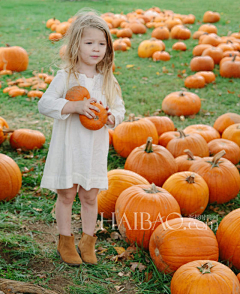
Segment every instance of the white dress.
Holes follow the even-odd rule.
[[[90,97],[94,97],[98,102],[102,101],[104,107],[107,106],[105,97],[102,93],[103,74],[97,74],[92,79],[83,74],[77,74],[78,81],[72,74],[68,81],[68,74],[65,70],[60,70],[43,95],[38,104],[39,112],[47,116],[54,118],[51,141],[40,187],[49,189],[56,192],[56,189],[65,189],[73,187],[73,184],[81,185],[86,191],[92,188],[98,188],[105,191],[108,187],[107,168],[107,160],[109,145],[109,136],[107,126],[95,131],[89,130],[82,126],[78,114],[67,114],[61,115],[62,108],[69,101],[65,99],[66,91],[74,86],[80,85],[86,88],[90,92]],[[115,126],[122,122],[125,113],[125,109],[121,97],[116,97],[114,106],[110,110],[115,118]]]

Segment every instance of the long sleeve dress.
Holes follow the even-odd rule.
[[[107,126],[95,131],[87,129],[81,124],[78,114],[60,114],[64,106],[68,101],[65,97],[67,90],[74,86],[80,85],[86,88],[89,92],[91,97],[94,97],[98,102],[102,101],[104,107],[107,107],[106,98],[102,93],[103,75],[99,73],[92,78],[88,78],[85,74],[77,74],[77,79],[72,74],[68,80],[68,73],[63,70],[59,70],[56,76],[38,103],[38,108],[40,113],[50,117],[54,118],[52,133],[49,149],[41,182],[41,187],[49,189],[56,192],[56,189],[65,189],[73,187],[73,183],[81,186],[86,190],[93,188],[98,188],[105,191],[108,187],[107,170],[107,160],[109,145],[109,135]],[[114,105],[110,110],[115,118],[115,127],[123,121],[125,110],[121,97],[116,97]]]

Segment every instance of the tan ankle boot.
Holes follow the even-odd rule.
[[[60,234],[59,236],[59,240],[57,250],[58,255],[60,255],[62,261],[69,265],[77,266],[83,263],[77,251],[75,246],[74,237],[72,233],[71,236],[65,236]]]
[[[97,264],[97,258],[95,252],[95,245],[97,238],[96,236],[91,236],[84,233],[83,232],[81,240],[79,242],[77,250],[81,256],[82,260],[86,263],[93,264]]]

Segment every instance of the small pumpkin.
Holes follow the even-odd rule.
[[[211,45],[209,44],[198,44],[200,45],[196,45],[193,49],[192,54],[195,56],[201,56],[203,51],[206,49],[211,47]]]
[[[94,106],[97,107],[100,111],[101,112],[97,112],[96,110],[91,109],[91,111],[95,114],[95,118],[88,118],[87,116],[83,115],[80,114],[79,116],[81,124],[86,128],[90,130],[98,130],[102,128],[107,122],[108,118],[108,114],[106,108],[105,110],[104,106],[99,103],[90,103]]]
[[[206,49],[202,52],[202,56],[209,56],[213,59],[214,63],[215,64],[219,64],[221,60],[223,57],[223,52],[221,48],[219,47],[212,47],[214,46],[210,47]]]
[[[182,91],[176,91],[178,92],[173,92],[169,94],[163,99],[162,106],[162,110],[168,115],[179,116],[183,115],[186,116],[195,114],[199,112],[201,107],[201,101],[198,95],[195,94],[190,92]]]
[[[8,91],[9,96],[12,97],[22,96],[26,94],[27,94],[27,90],[18,88],[14,88],[16,89],[12,89]]]
[[[215,74],[211,71],[199,71],[198,73],[197,71],[195,75],[200,75],[204,78],[206,83],[211,83],[215,81],[216,79],[216,78]]]
[[[29,91],[27,95],[27,96],[31,98],[31,97],[36,98],[34,97],[41,98],[43,94],[43,92],[42,91],[36,90],[31,90],[33,91]]]
[[[147,29],[145,25],[140,23],[134,22],[135,23],[130,23],[128,27],[131,29],[134,34],[145,34],[147,30]]]
[[[180,39],[185,40],[190,38],[191,36],[191,31],[187,28],[182,25],[177,25],[173,27],[171,31],[171,38],[174,39]]]
[[[220,14],[217,12],[210,11],[206,11],[203,16],[203,22],[206,23],[214,23],[219,21],[220,19]]]
[[[200,26],[198,30],[201,31],[203,31],[209,33],[213,33],[217,34],[217,27],[215,25],[208,23],[209,24],[204,24]]]
[[[62,22],[56,26],[56,32],[59,33],[60,33],[64,36],[67,32],[71,24],[72,23],[66,22]]]
[[[133,33],[131,29],[129,28],[126,28],[119,30],[116,32],[116,36],[119,38],[123,38],[128,37],[126,38],[131,38]]]
[[[197,173],[202,176],[207,183],[209,188],[209,203],[217,202],[219,204],[225,203],[236,197],[239,192],[240,188],[240,176],[238,170],[234,164],[228,160],[222,157],[226,152],[223,150],[219,152],[213,157],[206,157],[201,160],[196,162],[192,164],[189,170]]]
[[[191,71],[212,71],[214,68],[214,60],[209,56],[197,56],[193,58],[192,58],[190,62],[190,65]]]
[[[203,88],[205,85],[205,81],[204,77],[203,77],[200,75],[191,75],[185,78],[187,79],[184,80],[184,84],[186,88],[195,88],[195,89],[199,88]]]
[[[45,137],[43,133],[39,131],[35,130],[27,129],[16,129],[11,135],[9,141],[12,148],[16,149],[20,148],[24,151],[36,149],[40,149],[43,145],[45,142]]]
[[[0,188],[1,186],[0,193],[0,201],[8,201],[14,198],[18,193],[21,187],[22,183],[22,175],[18,165],[17,164],[13,159],[8,156],[4,154],[0,154]]]
[[[58,41],[62,39],[63,37],[64,36],[60,33],[53,33],[49,34],[49,40],[55,42],[53,41]]]
[[[183,172],[178,172],[171,175],[163,184],[162,188],[168,191],[177,201],[179,205],[181,210],[181,214],[184,216],[190,216],[194,217],[202,214],[206,208],[209,200],[209,192],[208,185],[202,177],[196,173],[191,172],[187,171],[181,171]]]
[[[125,42],[121,39],[116,39],[113,43],[114,52],[115,51],[126,51],[128,46],[127,46],[126,42]]]
[[[183,265],[175,272],[171,281],[171,294],[184,294],[189,293],[200,294],[204,293],[213,294],[227,294],[240,293],[240,285],[238,279],[234,273],[230,268],[223,264],[219,262],[211,260],[194,260],[194,261],[187,263]]]
[[[154,231],[151,236],[149,244],[149,249],[150,255],[158,271],[166,273],[172,273],[177,270],[181,266],[197,259],[208,259],[218,261],[219,253],[217,240],[213,232],[204,222],[191,218],[184,217],[182,218],[177,218],[169,220],[159,225]]]
[[[166,40],[169,39],[170,34],[169,29],[165,26],[161,27],[158,27],[153,30],[151,35],[153,39],[154,38],[162,40]]]
[[[153,184],[151,185],[134,185],[123,191],[119,196],[116,202],[115,211],[118,228],[123,238],[130,244],[136,242],[138,246],[148,250],[149,242],[151,236],[155,228],[163,222],[171,219],[180,217],[180,209],[178,204],[174,197],[164,189],[157,187]]]
[[[199,44],[209,44],[216,47],[220,44],[222,43],[221,36],[220,38],[217,34],[213,33],[209,33],[211,34],[205,33],[207,34],[202,34],[199,38]]]
[[[138,56],[142,58],[147,58],[152,57],[153,53],[156,51],[161,51],[165,49],[165,47],[164,43],[160,40],[153,38],[149,39],[151,40],[145,40],[140,43],[138,49]]]
[[[170,59],[170,54],[168,52],[164,51],[155,51],[152,56],[153,61],[169,61]]]
[[[177,131],[167,131],[169,132],[165,132],[160,135],[159,138],[158,144],[164,146],[162,147],[166,147],[169,141],[174,138],[176,137],[180,137],[180,133]]]
[[[183,42],[177,42],[173,44],[172,48],[173,50],[186,51],[187,49],[187,47],[185,43]]]
[[[85,87],[79,86],[75,86],[71,88],[67,91],[65,98],[66,99],[70,101],[80,101],[84,100],[84,98],[90,99],[90,95],[88,91]]]

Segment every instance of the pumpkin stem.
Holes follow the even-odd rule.
[[[3,131],[4,134],[11,133],[15,131],[14,129],[11,129],[3,127],[2,131]]]
[[[193,153],[188,149],[186,149],[185,148],[184,153],[186,153],[188,157],[187,160],[195,160]]]
[[[152,183],[151,186],[150,190],[149,188],[147,189],[143,189],[146,193],[153,194],[159,193],[161,191],[159,191],[154,183]]]
[[[233,57],[232,62],[234,62],[237,56],[237,55],[236,53]]]
[[[185,96],[183,92],[184,91],[180,91],[179,96]]]
[[[212,162],[212,167],[214,167],[218,166],[219,160],[220,160],[222,156],[226,154],[226,152],[227,151],[223,150],[214,155]]]
[[[202,274],[211,273],[211,268],[214,267],[211,262],[208,262],[204,264],[200,267],[197,267]]]
[[[132,113],[130,114],[129,115],[129,121],[131,122],[135,121],[135,115],[136,114]]]
[[[145,149],[144,151],[148,153],[152,153],[153,152],[152,145],[152,141],[153,141],[152,137],[148,137],[147,140],[146,144]]]
[[[240,123],[237,127],[237,129],[240,129]]]
[[[183,138],[188,136],[182,131],[184,130],[178,130],[178,131],[180,134],[180,138]]]
[[[193,172],[191,175],[186,178],[186,181],[190,184],[195,183],[194,178],[195,180],[195,175]]]

